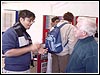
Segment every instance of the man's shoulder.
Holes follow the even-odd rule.
[[[14,36],[16,34],[13,28],[11,27],[7,29],[4,33],[4,35],[10,35],[8,36],[13,35]]]

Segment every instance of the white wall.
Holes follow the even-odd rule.
[[[99,17],[99,1],[67,1],[63,2],[63,1],[53,6],[52,11],[53,9],[53,15],[62,15],[68,11],[72,12],[75,16],[88,16],[95,17]]]
[[[55,15],[62,16],[65,12],[69,11],[71,12],[76,16],[86,16],[99,17],[99,1],[83,1],[85,2],[79,1],[21,1],[23,2],[19,1],[7,1],[7,4],[4,4],[1,6],[3,11],[3,9],[6,9],[19,10],[26,9],[30,10],[35,13],[36,17],[35,22],[32,26],[28,31],[29,34],[31,35],[33,43],[39,41],[37,42],[42,42],[42,32],[43,28],[42,30],[43,26],[43,15]]]

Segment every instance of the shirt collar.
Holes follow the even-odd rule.
[[[26,30],[24,26],[20,23],[18,24],[20,25],[22,30],[26,32]]]

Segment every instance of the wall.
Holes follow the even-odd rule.
[[[63,2],[62,0],[62,2],[57,4],[53,6],[52,11],[53,9],[53,15],[62,15],[66,12],[68,11],[72,12],[75,16],[86,16],[99,17],[99,1],[69,1]]]

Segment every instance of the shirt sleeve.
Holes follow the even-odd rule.
[[[7,51],[16,47],[17,43],[16,45],[17,41],[16,43],[16,38],[17,40],[16,35],[13,30],[10,29],[5,32],[4,33],[2,36],[2,52],[3,54]]]

